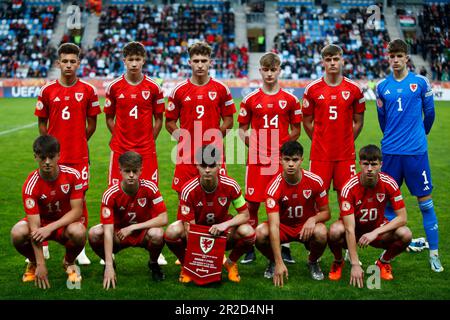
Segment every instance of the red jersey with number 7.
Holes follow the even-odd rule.
[[[302,110],[304,117],[312,115],[314,128],[313,132],[310,156],[310,160],[329,161],[338,161],[355,159],[355,153],[353,127],[353,115],[365,112],[365,100],[363,92],[357,83],[345,77],[339,85],[333,86],[328,85],[323,77],[310,83],[305,89],[302,101]]]

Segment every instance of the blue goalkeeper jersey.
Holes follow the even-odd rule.
[[[384,135],[381,142],[382,151],[384,154],[405,155],[417,155],[427,153],[427,140],[426,135],[430,132],[435,116],[433,94],[431,86],[426,77],[409,72],[407,76],[401,81],[395,80],[392,73],[386,78],[378,82],[376,88],[378,118],[381,129]]]

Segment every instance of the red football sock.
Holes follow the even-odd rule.
[[[165,243],[167,244],[168,248],[172,251],[182,264],[184,263],[185,252],[186,248],[186,242],[182,239],[181,238],[177,239],[170,239],[165,236],[164,237]]]
[[[405,250],[408,245],[408,243],[404,243],[401,239],[396,241],[392,242],[389,247],[384,254],[380,257],[382,261],[388,263],[395,257]]]
[[[253,246],[255,242],[256,237],[256,233],[253,233],[252,235],[239,239],[231,252],[229,256],[229,259],[234,262],[235,262],[245,253],[249,251]]]

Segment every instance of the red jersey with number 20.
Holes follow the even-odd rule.
[[[355,153],[353,129],[353,115],[365,112],[365,100],[363,92],[357,83],[345,77],[339,85],[333,86],[328,85],[323,77],[310,83],[305,89],[302,102],[302,111],[304,116],[313,116],[314,126],[311,148],[310,160],[329,161],[338,161],[355,159]]]

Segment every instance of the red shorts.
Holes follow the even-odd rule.
[[[44,241],[52,240],[64,245],[68,239],[65,239],[63,236],[66,226],[59,228],[51,233],[50,236]],[[84,225],[85,228],[87,228],[87,223],[86,219],[83,218],[85,217],[81,217],[79,222]],[[41,221],[41,227],[43,227],[51,223],[51,221],[47,222],[48,221]],[[28,219],[29,218],[25,217],[24,218],[19,221],[24,221],[28,223]]]
[[[141,229],[143,230],[138,230],[134,231],[128,236],[124,239],[120,241],[120,246],[121,248],[130,247],[138,247],[142,246],[145,237],[149,229]],[[115,229],[115,233],[116,233],[121,229]]]
[[[279,226],[279,232],[280,244],[287,243],[289,243],[293,241],[302,242],[299,238],[300,233],[303,227],[303,224],[292,227],[285,224],[280,223]],[[269,226],[268,221],[263,222],[265,223]]]
[[[141,179],[149,180],[153,182],[157,185],[159,181],[158,170],[158,165],[157,161],[156,152],[151,155],[142,155],[142,172],[140,178]],[[121,181],[122,177],[120,171],[119,162],[118,160],[121,154],[113,151],[111,151],[109,172],[108,181],[109,186],[117,184]]]
[[[175,166],[174,176],[172,184],[172,189],[180,194],[185,183],[199,174],[196,164],[190,164],[180,163]],[[226,165],[227,164],[223,163],[219,173],[226,176]]]
[[[329,189],[331,184],[331,180],[333,180],[333,186],[334,190],[341,191],[346,182],[354,175],[356,174],[355,160],[331,161],[323,161],[311,160],[309,170],[314,173],[320,176],[324,182],[324,186],[325,190]]]
[[[245,181],[245,198],[247,201],[258,202],[264,202],[266,198],[266,189],[271,181],[282,169],[281,164],[275,169],[270,166],[266,166],[253,164],[247,164],[246,170]]]

